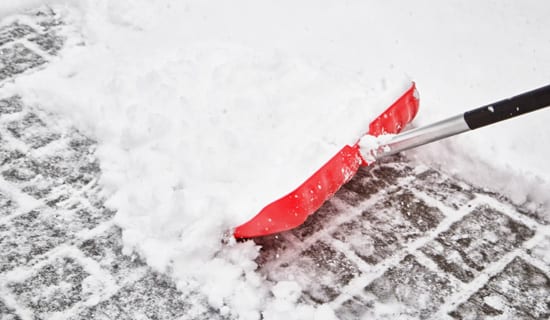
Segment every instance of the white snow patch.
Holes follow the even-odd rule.
[[[359,142],[360,150],[362,158],[369,164],[374,162],[380,157],[381,153],[388,152],[392,151],[389,145],[390,141],[396,136],[393,134],[384,134],[377,137],[370,135],[366,135],[361,138]]]
[[[280,281],[271,290],[274,296],[279,299],[292,302],[296,302],[301,294],[301,288],[296,282],[292,281]]]

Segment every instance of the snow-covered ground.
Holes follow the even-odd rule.
[[[330,308],[299,305],[296,296],[300,288],[294,283],[280,283],[269,289],[255,270],[256,247],[251,243],[222,245],[221,238],[226,231],[254,215],[264,205],[291,190],[345,144],[355,141],[367,128],[369,122],[401,93],[411,80],[416,81],[421,94],[421,109],[415,125],[426,124],[548,83],[550,72],[550,5],[543,1],[482,1],[477,3],[422,1],[346,1],[184,1],[14,1],[0,3],[1,15],[46,2],[63,12],[70,25],[67,47],[46,71],[21,77],[2,88],[68,117],[99,141],[98,151],[103,173],[101,182],[109,197],[109,203],[116,211],[126,245],[143,253],[149,264],[163,271],[170,270],[181,288],[199,286],[207,295],[212,306],[244,318],[257,319],[261,310],[266,317],[280,318],[279,310],[292,308],[297,318],[330,316]],[[407,153],[412,157],[503,193],[519,203],[534,201],[548,206],[550,184],[548,150],[550,112],[546,110]]]

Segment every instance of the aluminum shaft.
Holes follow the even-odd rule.
[[[470,129],[464,118],[463,114],[423,127],[404,132],[395,136],[392,140],[380,146],[372,155],[377,159],[391,155],[419,146],[470,130]]]

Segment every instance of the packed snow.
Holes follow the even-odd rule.
[[[98,153],[101,162],[102,182],[122,229],[127,250],[137,249],[152,267],[172,274],[182,289],[197,287],[208,296],[209,304],[225,313],[245,319],[278,319],[335,318],[329,305],[316,308],[303,305],[297,299],[301,288],[294,282],[279,283],[270,288],[255,270],[257,249],[252,242],[221,244],[224,233],[255,215],[263,206],[295,188],[343,146],[355,141],[367,130],[369,122],[403,92],[413,79],[421,92],[421,106],[415,125],[426,124],[547,84],[550,72],[549,6],[546,1],[480,1],[473,5],[460,1],[384,1],[244,1],[92,1],[34,1],[4,0],[0,6],[2,16],[45,2],[62,12],[68,25],[68,45],[50,67],[5,85],[3,90],[19,93],[30,102],[67,116],[99,142]],[[549,203],[550,167],[548,147],[550,110],[544,111],[408,152],[411,157],[509,195],[515,201]]]

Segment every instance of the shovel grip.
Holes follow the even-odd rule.
[[[503,100],[475,109],[469,111],[464,113],[464,119],[470,129],[472,130],[501,121],[543,108],[549,106],[550,106],[550,85],[549,85]]]

